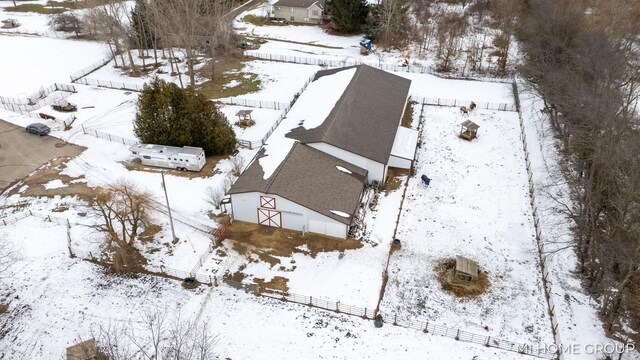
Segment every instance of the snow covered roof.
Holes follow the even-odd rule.
[[[304,129],[312,129],[322,125],[328,117],[343,93],[350,83],[357,69],[352,68],[347,70],[325,76],[310,83],[306,89],[296,101],[295,105],[291,108],[286,117],[267,140],[264,147],[266,156],[260,158],[259,162],[264,172],[264,179],[268,179],[288,154],[296,140],[287,137],[287,133],[298,126]]]
[[[367,175],[367,170],[360,168],[304,144],[294,143],[286,158],[278,167],[272,176],[265,180],[263,174],[263,170],[259,163],[259,159],[251,163],[248,168],[244,171],[230,190],[229,194],[256,192],[278,195],[347,225],[351,224],[351,218],[359,206],[360,197],[364,187],[364,182]],[[348,171],[342,171],[339,167]]]
[[[324,9],[326,0],[280,0],[273,4],[275,6],[279,6],[300,7],[307,8],[314,4],[314,3],[318,3],[319,7],[323,9]]]
[[[415,156],[418,138],[418,131],[404,127],[399,127],[393,145],[391,152],[391,155],[401,158],[406,159],[413,160]]]
[[[321,71],[317,73],[315,82],[321,81],[326,77],[333,77],[344,72],[356,70],[348,85],[325,120],[317,127],[300,126],[292,130],[287,137],[306,143],[324,142],[383,164],[387,164],[393,146],[401,119],[404,112],[411,81],[402,77],[365,65],[353,67]],[[339,87],[332,87],[323,97],[339,92]],[[321,103],[322,97],[315,100]]]

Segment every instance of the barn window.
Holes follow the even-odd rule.
[[[260,196],[260,207],[270,209],[276,209],[276,199],[272,197]]]

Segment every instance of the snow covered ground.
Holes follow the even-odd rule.
[[[0,341],[3,355],[9,359],[57,359],[62,357],[67,347],[98,332],[99,327],[129,323],[139,332],[143,327],[142,319],[145,314],[161,311],[171,314],[180,311],[183,318],[197,318],[209,321],[210,329],[217,337],[215,352],[220,358],[247,359],[298,359],[308,357],[330,359],[362,358],[367,359],[389,359],[442,358],[442,354],[447,354],[446,359],[522,359],[522,355],[464,343],[386,324],[382,329],[376,329],[370,321],[265,298],[259,298],[223,285],[217,288],[202,287],[195,290],[182,289],[179,282],[147,276],[133,278],[108,275],[98,266],[85,261],[67,257],[65,227],[29,217],[8,228],[0,226],[0,238],[18,245],[22,255],[3,287],[14,292],[10,305],[10,331]]]
[[[410,179],[396,237],[402,241],[402,248],[392,255],[389,270],[389,280],[382,305],[382,309],[433,321],[479,333],[486,333],[520,342],[537,343],[549,343],[553,341],[537,260],[532,216],[529,202],[527,178],[522,150],[517,113],[509,112],[474,111],[469,118],[480,125],[479,138],[471,142],[458,138],[459,124],[465,119],[456,108],[425,106],[424,111],[424,132],[415,176]],[[487,292],[476,299],[459,299],[443,290],[438,282],[435,268],[441,260],[461,255],[477,261],[482,269],[488,272],[490,286]],[[432,180],[428,188],[421,181],[420,174],[427,174]]]
[[[257,141],[262,140],[269,130],[276,122],[283,112],[279,110],[274,110],[257,108],[253,108],[237,106],[224,105],[219,107],[220,111],[226,116],[233,128],[237,138],[248,141]],[[247,128],[242,128],[234,124],[239,119],[236,115],[239,110],[252,110],[251,117],[256,123],[252,126]]]
[[[0,48],[3,54],[0,58],[0,68],[4,69],[0,74],[0,96],[16,97],[30,94],[37,91],[41,86],[48,86],[55,82],[69,83],[71,74],[97,61],[106,55],[108,50],[107,46],[94,42],[56,39],[37,37],[7,36],[3,34],[0,38]]]

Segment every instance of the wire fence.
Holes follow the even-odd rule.
[[[548,307],[548,311],[551,321],[552,333],[554,338],[555,344],[558,349],[562,348],[555,303],[553,299],[547,264],[548,259],[544,254],[544,242],[542,238],[542,234],[540,222],[540,215],[536,201],[537,193],[534,182],[531,159],[528,149],[528,145],[524,121],[520,110],[519,91],[515,79],[512,84],[515,101],[517,108],[521,133],[520,134],[520,139],[522,143],[524,153],[529,186],[530,204],[532,208],[534,223],[535,235],[542,277],[542,282]],[[562,352],[558,352],[557,358],[561,360],[564,358]]]
[[[471,100],[448,99],[434,98],[422,97],[414,95],[410,95],[410,100],[417,102],[424,105],[446,106],[453,107],[460,107],[464,106],[467,107],[471,104]],[[481,102],[473,102],[476,104],[476,108],[481,109],[493,110],[506,111],[511,111],[515,112],[517,109],[515,104],[503,103]]]
[[[105,57],[86,67],[70,75],[71,82],[76,82],[80,79],[88,75],[109,63],[109,62],[115,58],[111,55],[112,56]]]
[[[74,82],[76,83],[95,86],[102,87],[119,90],[126,90],[140,92],[143,90],[144,86],[143,84],[136,84],[120,82],[113,81],[107,80],[101,80],[84,77],[78,79]]]
[[[285,62],[335,68],[362,65],[367,65],[387,71],[428,74],[448,79],[470,80],[490,82],[511,83],[514,79],[508,78],[470,75],[456,74],[438,72],[434,67],[408,63],[404,64],[392,63],[383,63],[380,61],[350,57],[341,59],[317,58],[311,57],[283,55],[267,53],[257,51],[247,50],[244,55],[264,60]]]
[[[88,128],[82,125],[82,129],[83,133],[89,135],[93,136],[97,138],[104,139],[113,142],[120,143],[124,145],[132,146],[141,143],[137,140],[129,139],[114,135],[110,134],[94,129]]]

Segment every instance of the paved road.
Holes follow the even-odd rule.
[[[67,144],[61,147],[57,147],[56,144],[60,145],[65,144],[60,140],[50,136],[39,136],[27,133],[23,127],[17,126],[0,119],[0,194],[11,184],[23,178],[32,171],[54,158],[62,156],[75,156],[81,153],[84,149],[81,147],[71,144]]]

